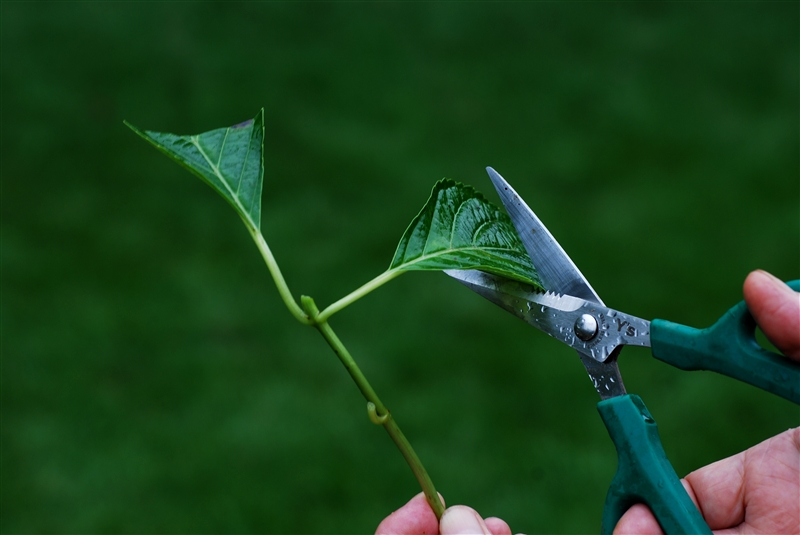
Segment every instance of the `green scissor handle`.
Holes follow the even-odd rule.
[[[597,407],[618,452],[618,469],[607,494],[602,523],[602,534],[611,534],[622,515],[634,504],[643,503],[649,506],[666,534],[711,534],[710,529],[686,492],[663,450],[655,422],[640,398],[635,395],[625,395],[601,401]],[[683,370],[711,370],[745,382],[800,404],[800,364],[761,348],[754,338],[756,324],[745,303],[741,302],[726,313],[718,322],[708,329],[700,330],[662,320],[652,320],[650,332],[653,356]],[[794,290],[800,291],[800,279],[786,283]]]
[[[754,338],[756,323],[743,300],[725,313],[719,321],[709,328],[701,330],[663,320],[652,320],[651,325],[651,349],[654,357],[684,370],[709,370],[723,374],[800,404],[800,363],[761,348]],[[794,290],[800,290],[800,279],[786,283]]]
[[[639,397],[630,394],[603,400],[596,405],[618,452],[618,469],[607,494],[601,528],[602,535],[610,535],[621,517],[635,503],[646,503],[654,514],[662,529],[667,535],[684,534],[712,534],[710,529],[688,495],[667,458],[660,441],[656,423]]]

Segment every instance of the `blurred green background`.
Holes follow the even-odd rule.
[[[384,431],[368,422],[363,399],[321,337],[288,315],[249,236],[232,210],[216,193],[140,140],[121,121],[147,129],[188,135],[238,123],[266,108],[266,166],[262,227],[294,293],[311,295],[323,307],[385,270],[403,230],[424,203],[435,180],[447,176],[470,184],[497,200],[483,167],[491,165],[507,178],[543,219],[610,307],[705,327],[741,298],[741,283],[750,269],[764,268],[787,280],[800,276],[798,2],[412,3],[2,2],[2,528],[3,533],[366,533],[419,490]],[[408,273],[335,317],[332,323],[403,428],[449,504],[466,503],[527,533],[597,533],[606,492],[616,466],[615,452],[596,411],[596,395],[575,354],[438,273]],[[715,374],[679,372],[651,358],[646,350],[628,349],[620,361],[629,391],[641,394],[660,426],[665,449],[680,475],[800,424],[797,406]]]

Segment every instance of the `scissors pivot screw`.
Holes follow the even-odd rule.
[[[582,314],[576,321],[574,327],[574,332],[578,338],[584,341],[589,341],[598,333],[598,324],[596,318],[589,314]]]

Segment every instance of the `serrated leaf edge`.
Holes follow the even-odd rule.
[[[474,247],[452,248],[452,243],[456,221],[460,212],[466,203],[466,202],[460,204],[454,216],[451,227],[449,244],[451,248],[438,251],[433,254],[424,254],[412,260],[398,265],[394,265],[394,260],[401,248],[407,245],[402,239],[396,248],[388,271],[406,271],[415,269],[407,267],[450,253],[462,251],[466,252],[509,251],[509,249],[494,247]],[[427,204],[433,197],[438,188],[444,189],[456,186],[470,189],[474,195],[473,198],[486,203],[498,210],[500,210],[479,191],[472,186],[449,178],[442,178],[433,185],[429,199],[407,227],[402,236],[405,237],[409,230],[413,228],[423,216]],[[538,286],[542,285],[532,277],[528,276],[523,277],[518,273],[500,269],[493,266],[484,266],[479,265],[468,269],[477,269],[503,275],[516,280]],[[483,226],[491,222],[484,222],[476,231],[476,235]],[[511,230],[516,234],[512,224]],[[450,268],[454,270],[463,268]]]

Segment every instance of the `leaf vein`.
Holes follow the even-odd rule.
[[[243,207],[237,194],[234,193],[217,166],[213,163],[204,149],[199,145],[199,136],[191,136],[190,141],[197,149],[211,168],[215,175],[220,181],[230,195],[231,199],[244,215],[245,214],[250,224],[255,228],[255,224],[247,211]]]
[[[476,227],[472,235],[471,239],[471,243],[476,244],[478,239],[478,236],[482,231],[485,227],[490,226],[498,222],[495,220],[487,220]]]
[[[227,139],[228,136],[231,129],[227,128],[223,139],[220,148],[219,157],[217,161],[217,169],[221,163],[225,146]]]
[[[459,215],[463,207],[467,204],[467,200],[462,200],[455,212],[451,225],[450,233],[449,246],[452,251],[453,247],[453,239],[455,235],[456,231],[456,225],[458,221]]]
[[[472,247],[466,247],[452,248],[440,250],[430,254],[424,254],[418,257],[408,261],[395,267],[395,269],[402,269],[408,266],[421,263],[437,257],[443,257],[455,253],[474,252],[478,253],[487,252],[517,252],[513,249],[502,247],[484,247],[474,246]]]
[[[244,158],[243,163],[238,180],[237,191],[238,196],[242,184],[245,171],[247,168],[247,164],[251,149],[252,141],[249,137],[247,152]],[[255,196],[253,195],[248,212],[248,215],[252,209],[252,205],[255,201],[254,198]]]

